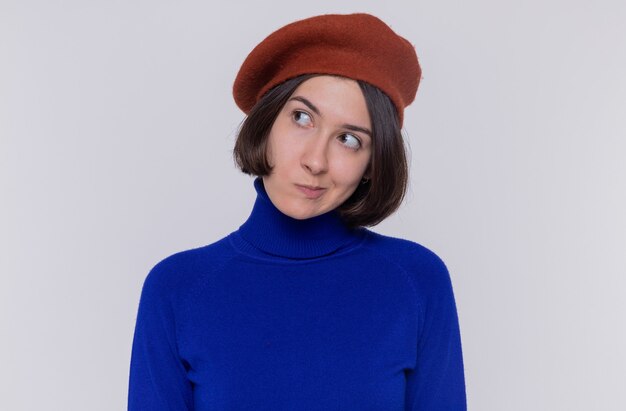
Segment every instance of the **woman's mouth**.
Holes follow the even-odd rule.
[[[306,197],[312,199],[316,199],[320,197],[326,190],[325,188],[317,188],[315,189],[308,186],[298,185],[296,184],[297,188],[303,193],[304,193]]]

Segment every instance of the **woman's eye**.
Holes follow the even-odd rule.
[[[361,147],[361,143],[359,139],[353,135],[349,134],[341,134],[342,140],[346,141],[345,145],[349,148],[356,150],[357,150]]]
[[[292,116],[297,123],[301,125],[307,125],[312,122],[311,121],[310,117],[306,112],[300,111],[294,111],[292,115]]]

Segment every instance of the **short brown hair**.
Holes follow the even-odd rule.
[[[372,125],[372,155],[365,174],[369,174],[369,179],[365,184],[360,184],[354,192],[337,210],[345,223],[350,227],[375,226],[398,209],[404,198],[408,182],[408,168],[405,148],[397,112],[389,97],[378,88],[364,81],[357,80],[366,101]],[[233,153],[235,164],[243,173],[258,176],[268,176],[272,169],[266,157],[267,140],[274,122],[279,113],[297,87],[306,80],[320,74],[305,74],[288,80],[269,90],[254,106],[240,125]]]

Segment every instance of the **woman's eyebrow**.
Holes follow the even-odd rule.
[[[347,124],[343,124],[342,127],[350,130],[364,133],[370,136],[371,139],[372,134],[370,130],[358,126]]]
[[[321,117],[321,114],[318,108],[306,98],[299,96],[295,96],[291,98],[288,101],[296,100],[301,102],[308,106],[311,110]]]
[[[306,98],[299,96],[293,96],[288,101],[296,100],[301,102],[311,109],[315,113],[321,117],[322,116],[318,108]],[[365,133],[371,137],[372,135],[371,131],[365,128],[354,125],[347,124],[343,124],[342,127],[354,131]]]

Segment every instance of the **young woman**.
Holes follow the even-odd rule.
[[[366,228],[377,224],[398,209],[406,190],[408,171],[401,131],[404,107],[413,102],[422,72],[412,45],[375,16],[360,14],[317,16],[291,23],[268,36],[248,55],[235,80],[233,91],[237,104],[247,115],[240,129],[233,155],[239,169],[253,176],[257,196],[248,219],[235,231],[215,243],[171,255],[155,265],[146,278],[141,295],[132,350],[128,407],[132,410],[466,410],[466,395],[459,324],[450,276],[444,262],[430,250],[413,241],[381,235]]]

